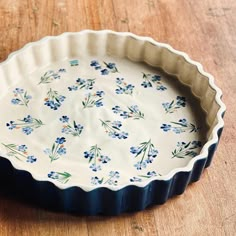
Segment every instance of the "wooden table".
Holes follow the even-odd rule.
[[[205,170],[200,181],[189,186],[183,195],[173,198],[163,205],[152,207],[142,212],[130,214],[124,214],[118,217],[78,217],[50,212],[10,199],[0,192],[0,235],[4,236],[27,235],[77,235],[81,236],[86,235],[181,235],[225,235],[232,236],[236,235],[236,118],[236,0],[110,0],[47,0],[10,0],[6,1],[0,0],[0,61],[6,60],[7,55],[29,42],[37,40],[47,35],[57,35],[66,31],[79,31],[83,29],[112,29],[118,31],[129,31],[141,35],[151,36],[158,41],[171,44],[175,48],[187,52],[193,59],[201,62],[206,70],[214,75],[217,84],[224,92],[224,100],[228,109],[225,118],[225,128],[211,167]]]

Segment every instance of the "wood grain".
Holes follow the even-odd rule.
[[[228,110],[225,117],[225,128],[213,162],[210,168],[205,171],[200,181],[188,187],[185,193],[168,201],[165,205],[152,207],[142,212],[126,214],[116,217],[78,217],[46,211],[9,198],[0,192],[0,235],[71,235],[123,235],[156,235],[160,236],[171,235],[220,235],[232,236],[236,235],[236,136],[236,65],[236,4],[235,0],[146,0],[66,0],[10,0],[6,1],[0,0],[0,61],[6,59],[8,54],[20,48],[28,42],[35,41],[47,35],[57,35],[66,31],[79,31],[83,29],[110,29],[118,31],[129,31],[141,35],[151,36],[158,41],[169,43],[175,48],[187,52],[193,59],[201,62],[206,70],[215,76],[217,85],[222,88],[226,105]]]

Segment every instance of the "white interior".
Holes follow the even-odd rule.
[[[1,136],[1,143],[7,143],[27,141],[27,146],[34,150],[38,157],[37,165],[30,165],[18,160],[7,157],[5,149],[0,147],[1,156],[8,158],[15,168],[29,171],[35,179],[52,181],[60,188],[66,188],[72,186],[79,186],[88,191],[101,186],[105,186],[115,190],[119,189],[127,185],[132,184],[143,186],[153,179],[170,179],[177,171],[190,171],[195,161],[202,158],[206,158],[208,154],[208,147],[213,143],[218,142],[217,132],[223,125],[222,114],[226,109],[220,98],[222,93],[214,84],[212,76],[204,72],[200,64],[192,61],[186,54],[175,50],[167,45],[158,43],[149,38],[139,37],[129,33],[117,33],[110,31],[83,31],[79,33],[66,33],[57,37],[48,37],[38,42],[26,45],[23,49],[11,55],[8,60],[0,64],[1,91],[0,102],[6,111],[3,115],[0,122]],[[134,101],[140,101],[141,97],[145,102],[140,105],[147,114],[151,113],[153,104],[160,103],[160,107],[153,116],[153,120],[147,115],[147,120],[140,122],[141,132],[147,139],[149,134],[147,130],[151,131],[154,123],[158,122],[158,128],[163,123],[168,123],[174,119],[185,118],[203,127],[198,133],[191,133],[178,135],[160,130],[157,136],[153,138],[158,150],[159,154],[152,164],[144,170],[138,171],[133,168],[133,156],[122,152],[122,148],[128,151],[132,143],[138,144],[139,133],[137,129],[138,119],[134,125],[127,121],[122,128],[132,129],[135,139],[123,142],[105,139],[101,144],[108,154],[115,156],[110,163],[99,172],[93,172],[88,167],[88,161],[83,157],[83,153],[93,142],[81,138],[80,142],[81,147],[86,146],[85,150],[80,150],[78,159],[72,155],[69,161],[65,159],[56,161],[48,165],[48,159],[42,151],[41,145],[46,147],[51,145],[56,136],[52,131],[48,132],[50,126],[37,129],[32,135],[26,136],[15,130],[9,131],[4,127],[6,122],[18,118],[23,118],[27,112],[42,117],[49,123],[51,119],[53,128],[54,120],[66,113],[86,123],[86,121],[108,115],[109,119],[124,121],[119,117],[112,113],[92,111],[92,117],[86,110],[82,117],[74,104],[78,95],[81,100],[85,94],[75,91],[64,107],[58,111],[56,115],[49,112],[47,107],[39,104],[48,89],[52,87],[61,90],[74,82],[77,77],[92,77],[97,79],[94,89],[98,90],[102,87],[108,94],[117,77],[123,77],[133,84],[137,89],[140,84],[139,75],[143,70],[152,74],[160,74],[168,90],[163,92],[153,91],[141,88],[135,90],[133,95]],[[194,140],[201,140],[205,146],[198,150],[199,155],[193,158],[179,159],[174,160],[168,157],[177,140]],[[40,100],[35,101],[35,107],[30,110],[17,108],[7,103],[11,98],[13,89],[21,86],[34,94]],[[99,72],[89,67],[89,62],[94,59],[111,61],[116,63],[120,74],[107,75],[112,82],[106,82]],[[167,117],[161,106],[162,103],[176,97],[176,95],[186,96],[189,103],[185,109],[180,109],[171,116]],[[70,79],[66,81],[62,79],[58,82],[38,87],[38,81],[43,74],[50,69],[56,69],[64,67],[69,73],[62,75]],[[91,175],[101,178],[108,175],[109,171],[116,168],[123,173],[116,187],[106,184],[95,186],[90,184]],[[67,183],[62,183],[48,178],[47,174],[51,170],[66,171],[72,169],[73,174]],[[110,94],[105,104],[110,108],[115,103],[125,104],[129,102],[130,95],[116,96]],[[145,172],[154,170],[159,175],[141,182],[130,183],[130,178],[141,175],[145,175]],[[97,123],[92,123],[87,135],[94,131],[102,132],[101,127],[96,127]],[[70,67],[70,59],[78,59],[81,64],[77,67]],[[179,81],[190,87],[192,92],[198,99],[192,96],[186,87],[180,84]],[[161,68],[168,74],[176,76],[178,80],[163,73],[157,68]],[[77,152],[72,140],[72,153]],[[204,122],[205,118],[209,127],[207,131]],[[200,110],[198,98],[201,106],[205,112]],[[92,138],[101,141],[100,136]],[[120,161],[119,155],[123,156]],[[77,168],[75,162],[79,163]]]

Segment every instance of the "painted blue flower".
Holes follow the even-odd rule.
[[[24,89],[19,88],[15,88],[15,91],[14,89],[13,93],[18,94],[23,94],[24,93]]]
[[[142,152],[142,148],[138,147],[132,147],[131,146],[130,151],[132,154],[137,154],[138,155]]]
[[[23,119],[24,122],[28,123],[32,123],[33,121],[33,119],[31,115],[29,115],[24,118]]]
[[[121,116],[125,119],[129,118],[129,113],[127,111],[123,111],[120,115]]]
[[[58,173],[57,173],[53,171],[51,171],[48,175],[49,178],[54,179],[58,179],[59,177]]]
[[[59,99],[60,102],[63,102],[65,100],[65,96],[59,95],[58,99]]]
[[[187,124],[187,121],[184,117],[183,119],[179,119],[179,122],[183,124]]]
[[[109,73],[110,72],[106,69],[102,69],[101,72],[102,75],[108,75]]]
[[[142,179],[137,177],[134,177],[130,179],[130,182],[142,182]]]
[[[101,166],[99,165],[97,165],[93,163],[93,164],[90,165],[90,167],[92,170],[92,171],[96,172],[100,170],[101,170]]]
[[[115,90],[116,94],[123,94],[123,89],[122,88],[118,88]]]
[[[172,127],[172,129],[174,133],[179,134],[183,132],[181,128],[179,127]]]
[[[105,164],[106,163],[107,163],[111,160],[108,156],[102,155],[100,157],[100,161]]]
[[[80,131],[80,133],[81,133],[84,127],[80,124],[78,124],[74,123],[74,127],[75,131]]]
[[[96,94],[99,98],[100,97],[104,96],[105,92],[104,94],[104,91],[97,91]]]
[[[161,76],[159,75],[153,75],[151,80],[154,82],[159,81],[161,81]]]
[[[10,121],[9,123],[6,123],[6,126],[11,130],[17,127],[16,126],[16,125],[14,121]]]
[[[162,130],[166,132],[170,130],[171,130],[171,125],[167,124],[161,124],[163,125],[159,128],[164,129]]]
[[[67,116],[62,116],[59,120],[64,123],[67,123],[69,121],[69,117]]]
[[[27,150],[27,146],[25,145],[19,145],[18,147],[18,151],[23,152],[25,152]]]
[[[147,160],[146,158],[146,163],[148,164],[152,163],[155,157],[151,156],[148,156]]]
[[[11,102],[12,104],[16,105],[20,103],[22,101],[20,99],[16,98],[14,99],[12,99]]]
[[[155,158],[157,156],[158,152],[158,150],[151,148],[148,153],[148,157],[151,157]]]
[[[97,62],[99,61],[94,60],[90,62],[92,63],[89,65],[93,67],[97,70],[100,70],[101,69],[101,65]]]
[[[163,108],[166,110],[169,108],[170,103],[166,102],[167,103],[162,103]]]
[[[164,91],[168,89],[164,86],[162,85],[159,86],[157,86],[156,89],[160,91]]]
[[[74,91],[78,90],[78,86],[72,85],[73,86],[69,86],[68,89],[70,91]]]
[[[44,104],[50,107],[51,109],[56,110],[60,107],[61,104],[53,101],[51,100],[49,100],[44,103]]]
[[[118,84],[122,84],[124,80],[124,78],[116,78],[116,83]]]
[[[201,141],[192,141],[192,144],[194,148],[201,147],[202,145]]]
[[[83,85],[86,81],[84,79],[80,78],[79,77],[76,81],[79,85]]]
[[[23,133],[25,133],[27,135],[32,134],[30,133],[34,130],[30,127],[27,126],[22,128]]]
[[[93,159],[94,157],[94,153],[92,152],[85,151],[84,154],[85,159],[86,158]]]
[[[59,149],[58,147],[57,153],[60,155],[65,155],[66,153],[66,148],[62,147],[60,147]]]
[[[147,176],[153,177],[157,175],[155,171],[149,171],[148,173],[147,171]]]
[[[33,156],[28,156],[27,158],[27,162],[32,163],[36,162],[37,160],[37,158]]]
[[[152,86],[151,82],[147,81],[143,81],[141,84],[141,86],[143,86],[145,88],[152,87]]]
[[[118,139],[127,139],[128,137],[128,133],[124,132],[122,132],[118,134]]]
[[[66,71],[66,69],[62,68],[61,68],[57,71],[60,73],[65,73]]]
[[[112,108],[112,111],[117,114],[118,113],[122,112],[122,111],[119,106],[116,106]]]
[[[111,69],[115,69],[116,67],[115,63],[109,63],[105,65],[107,66],[107,68]]]
[[[135,166],[137,170],[142,170],[142,168],[146,168],[147,164],[146,166],[146,162],[142,161],[144,162],[136,162],[138,163],[134,164],[134,168]]]
[[[177,96],[176,98],[177,100],[176,104],[179,106],[185,107],[186,105],[186,98],[181,96]]]
[[[102,101],[96,101],[95,104],[96,107],[99,107],[103,106],[103,105]]]
[[[56,141],[55,142],[59,144],[62,144],[66,142],[66,139],[63,137],[57,137]]]
[[[91,184],[96,185],[100,184],[103,182],[100,180],[99,179],[96,175],[95,177],[92,177],[91,180]]]
[[[133,89],[135,86],[131,84],[129,84],[125,87],[129,90],[133,90]]]
[[[113,121],[112,123],[112,127],[115,128],[120,128],[122,125],[121,121]]]
[[[99,65],[98,61],[94,60],[92,60],[90,64],[90,66],[95,67],[95,66],[99,66]]]

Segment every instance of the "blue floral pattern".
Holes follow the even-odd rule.
[[[86,96],[84,100],[85,101],[82,101],[83,108],[91,108],[95,106],[98,107],[100,107],[104,105],[102,100],[103,100],[104,95],[105,95],[104,91],[98,91],[94,93],[90,93],[86,94]]]
[[[124,78],[116,78],[116,83],[118,88],[114,91],[116,91],[116,94],[124,94],[131,95],[133,94],[133,90],[135,86],[131,84],[127,84],[124,80]]]
[[[34,163],[38,160],[37,159],[35,156],[31,155],[29,155],[27,150],[28,148],[27,146],[23,144],[19,145],[13,144],[3,144],[2,142],[2,144],[7,150],[7,156],[12,157],[14,157],[19,160],[22,161],[22,157],[26,162],[30,163]]]
[[[75,85],[69,86],[68,89],[70,91],[78,91],[76,90],[81,89],[92,90],[93,88],[93,86],[95,82],[95,79],[86,79],[78,78],[76,81]]]
[[[110,170],[109,175],[107,178],[103,177],[104,178],[99,178],[96,176],[91,178],[91,184],[93,185],[97,185],[106,184],[116,186],[118,184],[118,180],[120,177],[120,173],[117,171],[111,171]]]
[[[58,91],[53,91],[51,88],[47,93],[47,97],[43,100],[45,101],[44,105],[48,106],[50,109],[54,110],[58,110],[58,108],[62,105],[62,101],[63,103],[66,97],[62,95],[59,94]]]
[[[60,69],[56,72],[55,72],[52,70],[50,70],[46,72],[45,73],[43,76],[41,76],[39,84],[47,84],[53,82],[54,80],[58,80],[61,79],[61,74],[66,72],[66,70],[62,68],[63,69]]]
[[[55,180],[63,184],[66,184],[69,180],[71,176],[71,174],[67,172],[60,172],[50,171],[52,172],[48,173],[48,178]]]
[[[10,121],[5,125],[7,126],[9,130],[17,129],[21,129],[22,132],[27,135],[31,134],[34,130],[35,129],[39,128],[43,125],[44,125],[42,121],[39,119],[34,118],[30,115],[28,115],[22,119],[18,119],[18,122],[14,121]]]
[[[117,73],[118,71],[118,70],[115,63],[110,62],[108,63],[104,61],[103,62],[101,65],[97,60],[92,60],[90,64],[91,67],[94,67],[95,70],[99,70],[102,76],[103,75],[108,75],[110,73]]]
[[[50,158],[51,162],[52,162],[59,159],[61,156],[66,154],[66,148],[64,146],[65,141],[66,143],[66,139],[63,137],[57,137],[51,148],[46,148],[44,151],[45,154]]]
[[[123,119],[126,119],[131,118],[135,120],[144,119],[144,114],[140,111],[138,106],[136,105],[131,105],[133,106],[128,106],[128,111],[123,110],[119,107],[121,106],[114,106],[112,109],[112,110],[115,114],[119,114]]]
[[[177,100],[173,100],[170,102],[162,103],[163,108],[165,109],[166,113],[173,113],[178,109],[186,106],[186,98],[181,96],[177,96],[176,99]]]
[[[15,90],[13,92],[15,99],[14,97],[11,101],[12,104],[17,105],[25,106],[27,107],[29,102],[32,98],[32,96],[27,93],[28,92],[21,88],[15,88]]]
[[[6,152],[6,156],[15,161],[27,162],[29,166],[34,163],[41,165],[44,161],[51,169],[45,168],[43,175],[50,181],[65,184],[69,181],[74,182],[77,175],[73,172],[81,168],[71,170],[63,168],[67,166],[67,160],[74,163],[81,162],[86,172],[85,178],[81,175],[90,185],[97,186],[102,185],[117,186],[119,181],[122,184],[144,182],[148,179],[153,180],[158,176],[162,176],[159,172],[159,151],[162,155],[162,150],[155,144],[158,139],[169,137],[179,137],[179,142],[175,141],[169,152],[170,169],[182,160],[187,163],[188,159],[196,157],[200,151],[201,141],[196,141],[200,127],[193,121],[182,117],[188,117],[184,108],[187,104],[186,98],[182,95],[163,100],[166,96],[169,88],[163,77],[157,74],[137,71],[139,79],[131,78],[131,73],[127,76],[118,72],[123,69],[115,63],[95,60],[87,61],[87,68],[80,71],[80,60],[76,59],[66,60],[66,69],[62,68],[58,70],[49,70],[39,75],[36,79],[35,88],[30,85],[15,87],[11,87],[13,93],[6,97],[6,102],[12,104],[10,113],[5,116],[3,120],[8,122],[2,124],[9,135],[13,137],[17,134],[16,140],[27,140],[18,146],[17,141],[2,141],[2,147]],[[121,154],[131,159],[126,163],[132,171],[122,176],[122,171],[114,167]],[[30,140],[41,140],[45,137],[39,150],[35,148],[35,153],[31,152],[31,145],[26,142]],[[42,121],[32,114],[41,114],[42,112],[46,120]],[[51,127],[55,136],[48,135],[42,131],[50,132]],[[22,114],[21,119],[13,118],[18,114]],[[124,149],[117,152],[112,147]],[[40,152],[45,157],[41,161]],[[38,94],[34,95],[32,91],[37,90]],[[88,68],[90,73],[83,74]],[[95,122],[90,126],[89,121]],[[38,71],[31,75],[38,75]],[[92,78],[91,74],[98,74]],[[116,143],[123,143],[116,147]],[[49,127],[52,120],[53,125]],[[147,92],[150,91],[150,98]],[[32,113],[27,112],[32,109]],[[170,143],[174,140],[170,138]],[[176,112],[177,116],[172,114]]]
[[[107,120],[106,121],[100,120],[102,124],[103,128],[104,126],[105,131],[108,135],[109,137],[121,139],[127,139],[128,137],[128,133],[123,131],[121,131],[122,123],[119,121],[112,121],[114,122]]]
[[[188,122],[186,119],[179,119],[179,121],[177,122],[169,122],[172,124],[165,124],[165,123],[160,127],[163,131],[168,132],[168,131],[172,131],[177,134],[179,134],[185,132],[197,132],[200,128],[193,124]]]
[[[130,182],[141,182],[145,179],[149,179],[156,176],[162,176],[159,174],[155,172],[157,171],[148,171],[146,175],[138,175],[138,177],[134,177],[130,179]]]
[[[198,155],[198,154],[195,150],[202,146],[201,142],[199,141],[192,141],[188,142],[179,142],[177,143],[177,147],[172,153],[172,158],[184,158],[188,156],[190,157],[194,157]]]
[[[154,146],[151,141],[151,138],[149,141],[140,143],[139,146],[134,147],[133,145],[130,149],[130,152],[135,155],[135,158],[140,158],[140,159],[136,164],[135,162],[134,168],[135,166],[137,170],[142,170],[142,169],[147,167],[147,164],[149,164],[153,162],[156,157],[158,153],[158,151]]]
[[[92,171],[98,171],[102,169],[100,164],[104,164],[108,163],[111,159],[107,156],[102,154],[101,152],[101,148],[100,148],[96,145],[92,146],[91,146],[89,151],[85,151],[84,154],[84,156],[87,160],[88,158],[89,163],[91,163],[91,165],[89,166]]]
[[[149,74],[143,73],[143,80],[144,80],[141,85],[142,86],[145,88],[150,88],[155,86],[156,88],[156,90],[163,91],[164,91],[168,89],[163,85],[161,80],[162,80],[160,75],[153,74]]]
[[[84,127],[80,124],[75,121],[73,121],[71,125],[69,122],[69,117],[64,115],[65,116],[63,116],[59,119],[63,124],[62,133],[69,134],[73,136],[80,136],[80,135],[82,132]]]

